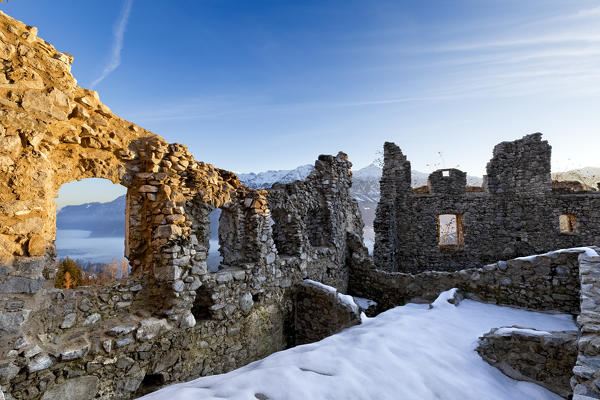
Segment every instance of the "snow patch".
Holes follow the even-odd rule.
[[[507,327],[498,328],[494,333],[498,335],[505,336],[509,336],[515,333],[520,334],[528,335],[543,336],[548,336],[552,334],[550,332],[532,329],[523,328]]]
[[[340,301],[344,304],[348,305],[355,313],[359,313],[359,307],[355,302],[353,297],[349,295],[344,294],[337,292],[337,289],[331,286],[323,284],[323,283],[315,281],[309,279],[305,279],[304,282],[322,289],[332,293],[336,293]]]
[[[588,247],[576,247],[574,248],[561,249],[548,252],[543,254],[533,255],[522,257],[514,258],[517,260],[531,261],[540,256],[548,256],[553,254],[566,253],[583,253],[589,257],[597,257],[598,253],[594,250]]]
[[[354,296],[353,298],[355,303],[362,309],[366,310],[367,309],[372,306],[376,306],[378,302],[372,301],[374,300]]]
[[[431,305],[432,308],[455,308],[455,305],[450,302],[449,300],[454,299],[455,295],[458,290],[457,288],[452,288],[452,289],[442,292]]]

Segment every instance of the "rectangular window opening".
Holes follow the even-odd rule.
[[[577,231],[577,218],[575,215],[571,214],[563,214],[559,216],[559,220],[560,232],[563,233],[576,233]]]
[[[452,247],[462,247],[464,244],[464,239],[462,221],[462,215],[456,214],[442,214],[438,216],[438,230],[439,246],[443,247],[447,246]]]

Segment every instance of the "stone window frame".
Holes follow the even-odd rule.
[[[570,213],[561,213],[558,218],[559,222],[559,230],[560,234],[565,235],[575,235],[579,233],[579,221],[576,214]],[[565,229],[562,228],[565,227]],[[563,223],[564,220],[564,225]]]
[[[437,223],[438,248],[442,250],[460,251],[464,250],[464,236],[465,228],[463,218],[463,214],[455,212],[442,212],[437,215],[436,219]],[[455,217],[456,221],[456,231],[457,235],[456,239],[456,243],[446,244],[441,244],[441,232],[440,217],[445,215],[450,215]]]

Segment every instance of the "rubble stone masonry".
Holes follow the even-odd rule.
[[[321,155],[306,180],[275,185],[268,190],[255,190],[242,185],[234,173],[195,160],[184,145],[170,142],[113,114],[94,91],[79,87],[70,72],[72,57],[37,37],[37,30],[0,13],[0,292],[0,392],[8,399],[131,399],[170,383],[226,372],[299,343],[311,342],[360,322],[358,312],[344,296],[323,289],[321,283],[377,302],[378,312],[411,301],[432,301],[440,292],[457,286],[468,298],[498,304],[579,314],[578,358],[570,381],[575,396],[600,398],[599,323],[598,257],[582,249],[545,253],[555,249],[600,244],[600,192],[575,190],[574,184],[553,188],[550,176],[550,146],[537,134],[496,146],[482,188],[466,187],[466,174],[454,168],[432,172],[427,188],[410,188],[410,163],[394,143],[385,143],[381,195],[375,221],[376,243],[372,258],[363,243],[363,224],[356,201],[350,195],[352,165],[345,154]],[[115,283],[64,290],[54,288],[56,212],[54,200],[62,184],[87,178],[103,178],[126,187],[126,256],[132,268],[130,276]],[[210,213],[221,209],[218,237],[222,261],[216,272],[208,269]],[[441,240],[440,230],[453,223],[456,229]]]
[[[411,166],[397,145],[387,142],[384,146],[384,164],[381,182],[381,199],[376,212],[374,258],[377,268],[383,270],[416,273],[428,270],[451,271],[480,266],[497,261],[546,252],[557,249],[600,244],[600,191],[577,191],[564,188],[553,192],[550,170],[551,146],[536,133],[515,141],[499,143],[494,149],[492,160],[488,163],[483,188],[467,190],[465,173],[455,169],[439,170],[431,173],[427,190],[413,190],[410,185]],[[456,245],[440,245],[439,215],[455,215],[458,221]],[[573,223],[570,230],[561,231],[560,215],[570,215]]]

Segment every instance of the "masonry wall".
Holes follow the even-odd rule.
[[[76,393],[79,399],[103,398],[128,399],[173,382],[229,371],[293,344],[294,328],[293,286],[307,278],[345,289],[348,279],[347,234],[362,235],[362,224],[356,202],[350,197],[351,165],[346,155],[320,156],[307,180],[273,188],[270,192],[250,189],[242,185],[233,173],[195,160],[184,145],[169,142],[115,115],[100,101],[98,93],[78,87],[70,71],[71,58],[37,37],[37,30],[0,13],[0,105],[0,325],[0,387],[7,399],[63,399],[66,393]],[[54,198],[63,183],[92,177],[108,179],[127,188],[126,216],[127,226],[126,255],[133,269],[130,278],[109,286],[60,290],[53,287],[56,270]],[[212,273],[206,263],[209,246],[209,213],[216,208],[222,209],[219,235],[222,264]]]
[[[381,183],[381,197],[374,226],[375,234],[374,261],[379,269],[414,273],[429,270],[451,271],[482,265],[499,260],[547,252],[555,249],[600,244],[600,192],[577,192],[565,190],[552,191],[550,172],[551,146],[541,139],[541,134],[534,134],[512,142],[503,142],[495,147],[493,159],[488,163],[483,189],[479,191],[467,190],[465,173],[455,169],[436,171],[430,175],[428,189],[414,193],[410,185],[410,164],[397,146],[387,142],[384,147],[384,165]],[[438,218],[442,214],[456,214],[460,216],[461,244],[443,246],[439,245]],[[574,214],[577,220],[576,231],[571,233],[560,233],[559,218],[563,214]]]
[[[377,270],[358,240],[349,241],[352,251],[352,265],[349,284],[349,293],[376,301],[380,312],[410,302],[431,302],[443,291],[458,287],[466,297],[488,303],[513,306],[541,311],[559,311],[578,315],[580,307],[580,285],[578,256],[585,250],[569,250],[491,263],[479,268],[472,268],[456,271],[427,271],[415,274]]]
[[[597,254],[584,254],[580,255],[581,303],[581,311],[577,318],[580,334],[578,345],[578,352],[576,364],[573,369],[573,376],[571,380],[571,385],[573,389],[574,400],[600,399],[600,336],[600,283],[600,248],[595,248]]]
[[[308,280],[296,285],[294,292],[294,344],[298,345],[316,342],[334,334],[344,329],[361,323],[359,307],[354,302],[350,296],[338,293],[336,289],[313,281]]]
[[[484,360],[501,370],[505,374],[514,379],[536,383],[566,398],[573,393],[570,383],[571,371],[576,362],[578,331],[564,331],[548,332],[519,327],[502,327],[494,329],[480,337],[477,351]]]

